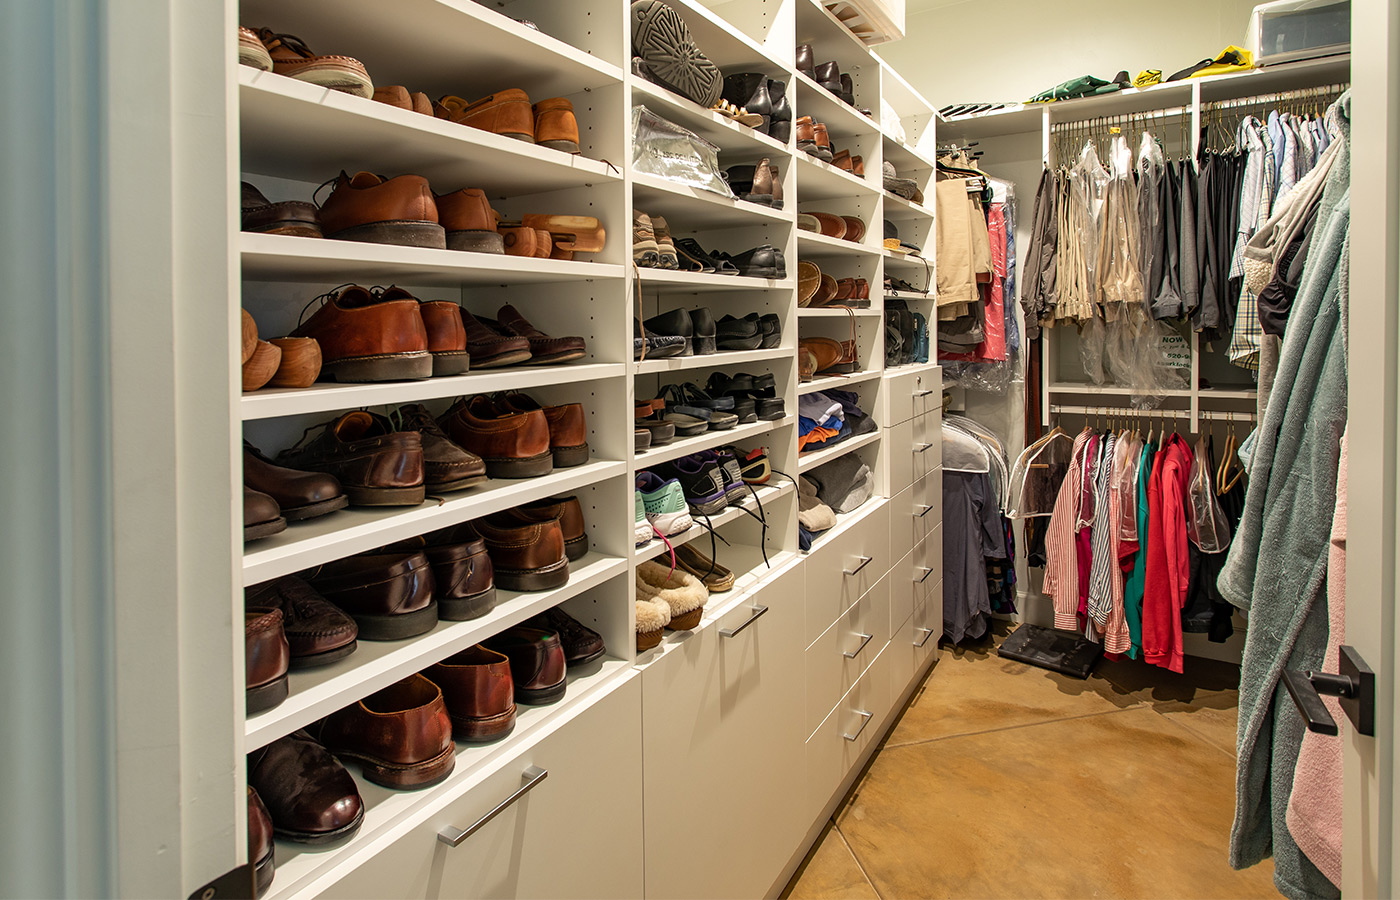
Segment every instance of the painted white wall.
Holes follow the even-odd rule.
[[[1108,80],[1125,68],[1133,77],[1144,68],[1161,68],[1164,76],[1220,52],[1228,44],[1242,45],[1250,13],[1258,0],[1173,0],[1171,4],[1149,3],[1108,4],[1086,0],[913,0],[908,5],[905,39],[878,47],[879,53],[936,106],[967,102],[1020,101],[1071,78],[1089,73]]]

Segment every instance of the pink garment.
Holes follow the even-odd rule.
[[[992,257],[993,275],[985,293],[984,318],[984,339],[969,353],[939,353],[939,361],[955,361],[978,362],[1003,361],[1007,359],[1005,332],[1005,299],[1003,289],[1006,273],[1006,221],[1004,204],[998,203],[991,206],[988,213],[988,227]]]
[[[1075,537],[1082,472],[1082,460],[1091,432],[1083,431],[1075,440],[1070,463],[1056,500],[1046,536],[1046,563],[1042,591],[1051,598],[1054,610],[1054,628],[1077,631],[1078,625],[1076,613],[1079,596],[1078,560]]]
[[[1304,854],[1327,878],[1340,888],[1342,871],[1343,807],[1342,789],[1343,777],[1342,738],[1325,736],[1308,731],[1303,736],[1285,820],[1290,833]],[[1337,498],[1332,526],[1327,573],[1329,635],[1322,671],[1339,672],[1339,650],[1345,639],[1347,440],[1344,432],[1342,439],[1337,484]],[[1335,720],[1340,722],[1344,716],[1337,698],[1323,695],[1323,700]]]

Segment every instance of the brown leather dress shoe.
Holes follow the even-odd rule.
[[[542,100],[534,104],[532,109],[534,118],[534,138],[536,144],[572,154],[580,154],[579,131],[572,102],[565,98],[559,97]]]
[[[411,92],[403,85],[392,85],[375,88],[372,100],[399,108],[433,117],[432,102],[424,92]]]
[[[429,350],[428,336],[418,301],[402,291],[376,293],[356,284],[325,296],[322,306],[292,333],[294,337],[309,337],[317,339],[322,355],[321,379],[348,382],[369,382],[424,379],[434,375],[434,359]]]
[[[274,855],[273,826],[269,812],[254,788],[250,784],[247,788],[248,834],[249,861],[253,866],[255,881],[255,898],[260,898],[266,891],[273,879],[275,870]]]
[[[281,201],[275,203],[269,200],[254,186],[247,182],[241,182],[242,230],[247,232],[314,237],[318,238],[323,235],[319,225],[317,207],[312,203],[300,201]]]
[[[422,788],[440,782],[452,772],[456,761],[451,722],[439,687],[421,674],[414,674],[330,715],[311,729],[334,754],[360,761],[363,777],[377,784],[392,788]]]
[[[420,313],[425,326],[428,348],[433,360],[432,375],[443,376],[463,374],[470,370],[470,356],[466,347],[466,337],[460,313],[460,305],[450,301],[419,301]],[[392,288],[384,293],[387,300],[390,293],[402,289]]]
[[[800,339],[799,348],[805,353],[810,353],[814,359],[813,374],[819,374],[825,373],[838,363],[842,356],[842,348],[840,343],[830,338],[824,337],[810,337]]]
[[[245,588],[245,607],[250,610],[259,608],[280,610],[282,617],[282,629],[290,651],[290,668],[294,670],[322,666],[342,659],[356,649],[358,628],[353,618],[326,600],[304,580],[296,576],[287,576]]]
[[[352,411],[325,425],[321,433],[306,443],[282,452],[277,458],[278,463],[288,467],[330,473],[340,481],[353,506],[409,506],[421,504],[425,497],[423,444],[418,432],[395,432],[387,420],[364,411]]]
[[[796,121],[796,143],[797,149],[815,155],[815,123],[811,116],[801,116]]]
[[[325,238],[445,249],[445,230],[439,222],[435,200],[426,178],[418,175],[401,175],[390,179],[368,172],[359,172],[352,177],[343,171],[333,180],[333,190],[319,209],[319,218]]]
[[[586,341],[579,336],[552,337],[537,329],[510,304],[501,307],[495,320],[482,320],[485,325],[507,335],[524,338],[528,341],[531,357],[527,364],[532,365],[557,364],[583,358],[586,354]]]
[[[509,659],[517,702],[535,705],[547,705],[562,699],[566,689],[566,660],[558,634],[551,631],[517,625],[484,641],[486,647],[506,655]]]
[[[270,461],[256,448],[245,440],[243,458],[243,479],[245,486],[269,495],[277,502],[283,516],[289,521],[299,521],[324,515],[348,506],[350,500],[334,476],[318,472],[306,472],[278,466]]]
[[[475,526],[483,538],[492,561],[496,584],[508,590],[523,592],[551,590],[567,584],[569,573],[562,532],[558,519],[539,522],[523,522],[507,513],[499,513],[477,521]]]
[[[485,460],[487,475],[492,478],[523,478],[550,474],[553,469],[549,424],[543,411],[512,412],[497,406],[489,396],[478,395],[468,399],[459,399],[438,422],[454,442]]]
[[[492,208],[483,190],[476,188],[467,188],[435,197],[440,221],[446,231],[446,247],[451,250],[500,254],[505,252],[503,239],[498,230],[498,216]]]
[[[606,648],[601,635],[587,627],[560,608],[556,607],[526,621],[525,625],[558,634],[565,657],[566,665],[571,668],[591,662],[603,656]]]
[[[545,407],[522,392],[506,392],[498,397],[498,406],[507,412],[528,412],[536,410],[542,411],[548,424],[554,468],[571,467],[584,464],[589,461],[590,451],[586,438],[587,430],[585,415],[582,404],[574,403]]]
[[[283,616],[279,609],[256,608],[245,611],[245,692],[247,713],[252,714],[272,708],[284,701],[289,694],[289,646],[283,631]]]
[[[511,733],[517,720],[510,660],[505,655],[477,644],[429,667],[423,674],[441,689],[451,723],[454,738],[465,743],[488,743],[502,739]]]
[[[323,56],[314,54],[302,40],[292,35],[276,33],[265,27],[258,30],[258,36],[272,59],[274,73],[365,98],[371,97],[374,90],[372,82],[363,64],[358,60],[347,56],[333,55]]]
[[[404,540],[382,549],[386,552],[424,553],[433,571],[434,593],[440,619],[454,621],[474,619],[484,615],[496,606],[496,596],[493,565],[483,540],[470,522]]]
[[[394,419],[397,431],[414,431],[420,435],[423,449],[426,488],[429,493],[437,494],[461,490],[476,486],[487,480],[486,465],[480,457],[460,447],[446,435],[428,410],[420,404],[405,404],[397,408]]]
[[[466,346],[471,358],[473,368],[479,370],[529,362],[531,358],[530,344],[527,338],[502,334],[499,330],[491,328],[462,307],[459,313],[463,323],[466,340]]]
[[[508,89],[469,103],[462,98],[453,96],[444,96],[434,107],[435,116],[461,124],[531,143],[535,143],[534,114],[531,103],[525,91],[518,89]]]
[[[248,785],[257,791],[271,819],[274,834],[284,840],[313,845],[329,844],[346,839],[358,830],[363,821],[364,805],[352,776],[330,752],[303,729],[252,752],[247,757]]]
[[[579,560],[589,552],[589,540],[580,503],[576,495],[564,498],[545,498],[510,509],[506,512],[523,522],[559,521],[567,558],[572,562]]]
[[[428,559],[421,553],[370,553],[350,557],[320,566],[305,573],[306,580],[329,601],[353,617],[358,627],[358,638],[375,641],[401,640],[433,630],[438,620],[437,605],[433,597],[435,583]]]
[[[267,494],[244,487],[243,501],[244,525],[244,542],[273,535],[286,530],[287,525],[286,519],[282,516],[276,500]]]

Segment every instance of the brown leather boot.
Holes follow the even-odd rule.
[[[403,175],[389,179],[367,172],[360,172],[352,177],[343,171],[334,181],[332,192],[320,208],[318,216],[325,238],[445,249],[445,232],[439,221],[437,206],[426,178],[416,175]]]
[[[573,106],[567,98],[548,98],[533,105],[535,143],[571,154],[580,154],[579,134]]]
[[[470,103],[459,97],[445,96],[433,107],[436,117],[534,144],[535,138],[533,109],[527,94],[521,89],[508,89]]]
[[[453,250],[501,254],[505,252],[502,235],[498,232],[497,217],[483,191],[478,188],[464,188],[435,198],[440,222],[445,230],[446,247]]]

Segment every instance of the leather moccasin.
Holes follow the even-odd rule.
[[[460,447],[447,436],[427,409],[420,404],[404,404],[395,411],[392,427],[397,431],[411,431],[419,434],[423,449],[426,492],[437,494],[461,490],[479,485],[487,479],[486,466],[479,456]]]
[[[603,656],[606,649],[602,636],[584,625],[560,608],[556,607],[526,621],[525,625],[558,634],[564,653],[566,666],[571,668],[589,663]]]
[[[271,884],[275,873],[273,824],[269,812],[254,788],[250,784],[247,788],[248,832],[249,859],[254,871],[254,896],[259,899]]]
[[[483,540],[471,523],[463,523],[423,535],[415,536],[382,549],[386,552],[421,552],[427,557],[433,573],[435,599],[438,604],[438,618],[444,620],[459,621],[477,618],[493,610],[497,600],[494,577],[494,568]]]
[[[466,346],[466,335],[458,304],[450,301],[418,301],[427,337],[427,346],[432,358],[432,376],[446,376],[464,374],[470,370],[470,356]],[[392,286],[384,292],[383,297],[386,301],[399,296],[412,297],[408,292]]]
[[[554,468],[548,420],[542,410],[512,411],[499,406],[488,395],[478,395],[469,399],[461,398],[439,419],[439,423],[452,441],[482,458],[490,478],[523,478],[550,474]]]
[[[316,55],[301,39],[289,34],[279,34],[264,26],[256,33],[272,60],[273,73],[369,99],[374,93],[373,84],[363,64],[357,59],[340,55]]]
[[[414,674],[332,714],[310,729],[337,756],[354,759],[360,763],[362,773],[369,781],[391,788],[422,788],[440,782],[452,772],[456,761],[451,722],[439,687],[421,674]]]
[[[429,561],[423,553],[376,552],[354,556],[322,565],[303,574],[309,583],[329,601],[352,616],[357,624],[359,638],[374,641],[400,640],[427,632],[438,622],[437,604],[433,596],[435,584]]]
[[[535,705],[547,705],[562,699],[566,689],[566,659],[558,633],[551,631],[523,626],[515,626],[484,641],[486,647],[503,654],[509,659],[517,702]]]
[[[492,562],[497,584],[508,590],[523,592],[550,590],[565,585],[569,576],[568,561],[559,520],[523,522],[507,513],[498,513],[477,521],[475,525],[484,540]]]
[[[332,239],[445,249],[445,229],[439,222],[436,204],[427,180],[421,176],[408,174],[386,179],[376,174],[362,171],[352,176],[343,171],[332,181],[332,190],[317,214],[325,237]]]
[[[554,467],[559,468],[573,467],[588,462],[590,453],[587,441],[587,427],[584,409],[580,403],[571,403],[552,406],[545,406],[522,392],[507,392],[497,397],[497,406],[506,411],[527,413],[536,410],[543,412],[550,432],[550,445]]]
[[[245,487],[243,497],[244,542],[270,536],[286,530],[288,521],[281,515],[280,509],[275,499],[270,495]]]
[[[471,102],[455,96],[443,96],[433,108],[436,116],[453,122],[515,139],[535,143],[535,115],[530,100],[524,89],[508,89]]]
[[[247,757],[248,785],[256,790],[270,817],[274,834],[281,839],[311,845],[331,844],[348,838],[358,830],[363,821],[364,805],[353,778],[334,755],[302,729],[251,752]]]
[[[512,305],[506,304],[500,308],[494,321],[483,319],[483,324],[501,334],[524,339],[528,342],[530,357],[526,362],[530,365],[558,364],[583,358],[587,354],[585,338],[578,336],[555,337],[542,332],[532,324]]]
[[[866,232],[866,225],[861,219],[851,216],[841,216],[842,219],[846,226],[843,236],[844,239],[858,243],[862,241]]]
[[[566,557],[572,562],[583,558],[589,552],[589,542],[581,505],[576,495],[564,498],[547,498],[531,502],[508,510],[509,514],[523,522],[538,522],[554,520],[559,522],[565,546]]]
[[[540,100],[533,105],[534,129],[534,139],[536,144],[572,154],[580,154],[579,132],[574,109],[570,100],[560,97]]]
[[[289,235],[320,238],[322,233],[319,223],[317,208],[314,204],[302,201],[270,201],[254,186],[247,182],[241,182],[241,230],[258,233]]]
[[[833,339],[825,337],[809,337],[800,339],[799,346],[802,352],[810,354],[813,358],[813,374],[819,374],[826,371],[839,362],[843,355],[841,344]]]
[[[290,654],[287,640],[283,632],[283,616],[279,609],[256,608],[245,611],[245,693],[247,713],[251,715],[277,706],[289,695],[288,671]]]
[[[306,443],[282,452],[277,458],[279,465],[328,473],[339,480],[353,506],[391,506],[418,505],[425,497],[423,441],[417,432],[395,432],[386,419],[361,410],[347,413],[325,425],[320,434]]]
[[[489,319],[479,319],[464,308],[460,308],[459,314],[463,323],[467,350],[471,358],[471,366],[478,370],[530,362],[532,358],[529,338],[505,334],[497,328],[488,326]]]
[[[320,346],[322,358],[320,380],[348,382],[369,382],[424,379],[433,376],[434,363],[419,302],[406,292],[398,289],[376,293],[358,285],[351,285],[325,296],[323,305],[292,333],[293,337],[313,337]]]
[[[498,216],[492,208],[483,190],[476,188],[466,188],[435,197],[440,223],[445,230],[446,249],[469,252],[505,254],[504,241],[498,230]]]
[[[465,743],[487,743],[503,739],[513,730],[516,719],[514,688],[509,659],[503,654],[477,644],[425,669],[423,674],[440,687],[450,720],[454,738]]]
[[[243,480],[245,486],[269,495],[277,502],[283,517],[290,521],[299,521],[316,517],[341,509],[349,505],[349,499],[335,476],[319,472],[300,471],[275,465],[253,446],[245,440],[243,456]]]
[[[823,212],[810,213],[818,220],[821,235],[839,239],[845,237],[847,229],[846,223],[841,216]]]
[[[822,273],[817,264],[807,260],[801,260],[798,264],[798,306],[804,308],[812,305],[812,301],[821,285]]]
[[[290,652],[289,668],[294,670],[322,666],[346,657],[357,648],[358,627],[353,618],[325,599],[301,577],[286,576],[245,589],[245,606],[249,609],[261,608],[281,610],[282,627]]]

